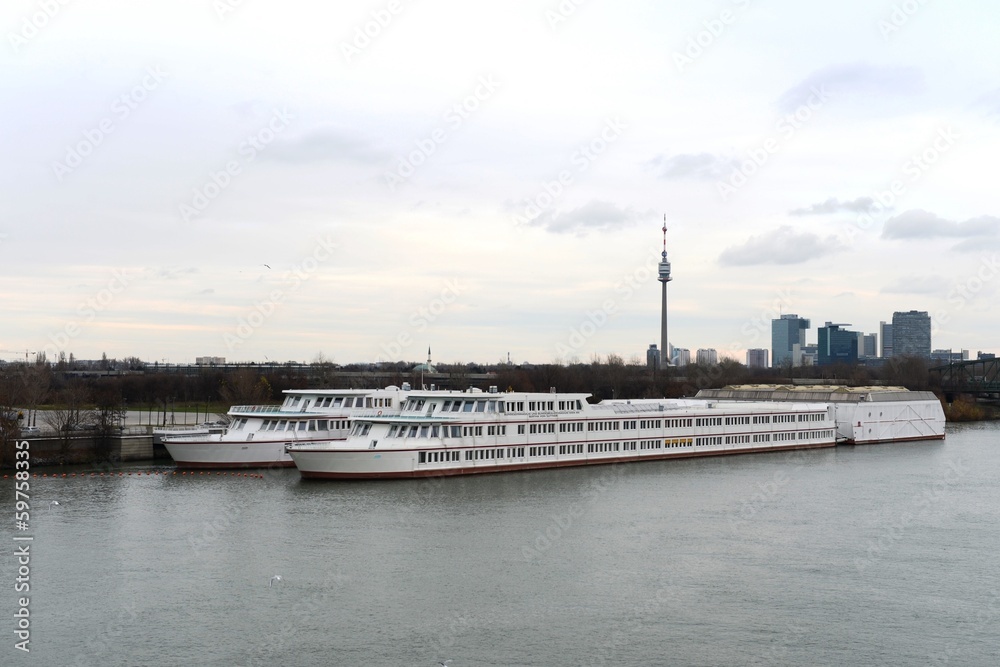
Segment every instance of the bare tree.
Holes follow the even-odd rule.
[[[15,459],[16,443],[20,435],[19,410],[16,406],[21,399],[22,388],[20,381],[8,367],[0,368],[0,466],[12,465]]]
[[[248,368],[239,370],[225,377],[219,391],[220,397],[230,405],[251,405],[263,403],[271,399],[271,387],[266,378],[253,369]]]
[[[47,365],[35,364],[24,369],[21,375],[23,397],[28,410],[26,425],[37,426],[37,409],[48,394],[51,381],[51,373]]]

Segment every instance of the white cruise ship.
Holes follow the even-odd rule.
[[[295,444],[287,449],[303,477],[341,479],[440,476],[766,451],[827,447],[836,445],[836,424],[833,407],[829,403],[724,402],[696,399],[587,402],[590,393],[497,393],[494,387],[488,393],[474,388],[467,391],[411,391],[398,415],[367,411],[354,417],[350,434],[345,441]]]
[[[350,417],[362,412],[376,416],[398,414],[409,390],[391,386],[384,389],[330,390],[286,390],[283,404],[234,406],[228,412],[230,423],[223,432],[163,436],[163,444],[178,466],[189,468],[238,468],[280,466],[289,467],[295,465],[285,449],[291,445],[344,440],[350,432]]]

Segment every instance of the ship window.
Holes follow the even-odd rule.
[[[437,425],[435,425],[431,427],[431,437],[435,438],[439,437],[439,431],[440,427]]]
[[[416,437],[418,432],[418,428],[416,425],[412,425],[409,430],[408,437]]]
[[[475,401],[466,401],[463,403],[462,410],[464,412],[472,412],[474,405]]]
[[[476,412],[484,412],[486,408],[486,401],[476,401]]]
[[[388,437],[394,437],[397,431],[398,427],[398,425],[392,425],[389,430],[387,438]]]
[[[424,438],[428,437],[429,431],[429,426],[424,425],[420,429],[420,438]]]
[[[451,409],[452,412],[457,412],[461,409],[462,401],[455,401]]]
[[[300,399],[300,397],[296,396],[294,396],[290,404],[291,406],[297,405]]]
[[[442,410],[442,412],[449,411],[452,403],[452,401],[448,400],[443,403]]]
[[[304,431],[308,429],[308,423],[305,421],[300,421],[298,424],[298,430],[300,431]]]

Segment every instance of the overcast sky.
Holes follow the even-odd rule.
[[[431,345],[435,362],[565,362],[616,353],[628,359],[659,340],[660,287],[655,278],[665,213],[674,280],[669,285],[671,343],[692,350],[708,346],[743,361],[746,347],[770,347],[770,320],[779,311],[811,318],[810,343],[825,320],[872,333],[897,310],[927,310],[934,320],[933,347],[1000,352],[1000,207],[996,157],[1000,146],[999,9],[994,2],[725,0],[706,2],[509,1],[500,3],[435,0],[331,3],[307,0],[5,1],[0,9],[0,110],[1,359],[24,358],[23,350],[73,353],[78,358],[135,356],[174,363],[209,355],[235,360],[419,360]]]

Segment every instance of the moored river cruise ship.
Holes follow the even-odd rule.
[[[162,443],[178,466],[189,468],[213,468],[290,467],[295,464],[285,449],[291,445],[342,441],[349,435],[352,417],[360,413],[379,415],[398,414],[409,390],[391,386],[384,389],[327,390],[285,390],[285,400],[279,405],[235,405],[227,412],[231,422],[222,433],[165,436]]]
[[[494,387],[488,393],[475,389],[464,391],[412,391],[396,416],[369,410],[353,417],[351,433],[344,441],[294,444],[287,449],[303,477],[339,479],[443,476],[739,453],[829,447],[836,445],[836,424],[832,406],[824,403],[724,402],[695,399],[652,399],[588,403],[589,393],[497,393]]]

